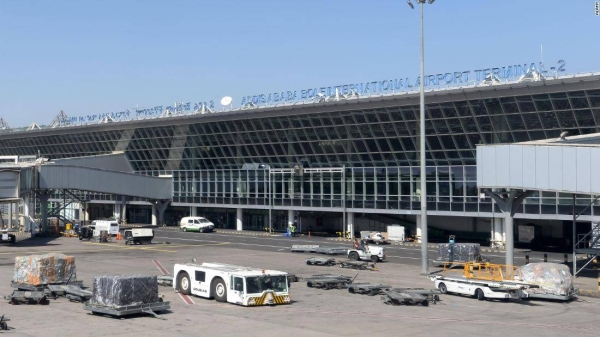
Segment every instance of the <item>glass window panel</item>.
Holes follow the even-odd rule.
[[[437,136],[427,136],[426,139],[430,150],[442,150],[442,147],[439,140]]]
[[[504,112],[505,113],[509,114],[513,113],[517,113],[519,112],[518,107],[516,101],[514,97],[502,97],[500,99]]]
[[[547,129],[554,129],[559,127],[559,125],[555,112],[551,111],[547,112],[544,112],[539,114],[540,119],[544,128]]]
[[[531,96],[527,95],[528,96],[520,96],[516,97],[516,100],[520,110],[523,113],[528,112],[532,112],[536,111],[535,106],[533,102],[533,100]]]
[[[404,118],[404,120],[417,120],[416,116],[412,108],[403,108],[402,111],[402,115]],[[417,106],[417,110],[419,109]]]
[[[480,116],[476,118],[479,125],[480,130],[483,132],[489,131],[493,131],[492,124],[490,118],[487,116]]]
[[[444,118],[442,111],[438,105],[436,104],[429,104],[427,105],[426,106],[426,112],[428,113],[429,117],[429,118],[436,119]]]
[[[510,114],[512,115],[507,115],[506,118],[512,130],[524,130],[525,126],[522,118],[521,115],[517,114]]]
[[[451,132],[452,133],[462,133],[464,132],[463,127],[461,121],[457,118],[447,118],[446,121]]]
[[[475,121],[475,118],[471,117],[466,117],[468,118],[461,118],[461,122],[463,126],[465,132],[477,132],[479,131],[477,127],[477,125]]]
[[[456,109],[456,110],[459,116],[471,117],[472,116],[471,109],[468,103],[469,102],[464,101],[454,102]]]
[[[577,122],[580,127],[595,127],[596,124],[593,117],[591,110],[587,109],[583,110],[579,110],[574,112]]]
[[[466,136],[466,135],[453,135],[454,141],[457,145],[459,149],[467,149],[471,148],[471,147]]]
[[[535,129],[541,129],[541,123],[539,117],[537,113],[526,113],[521,115],[525,124],[526,128],[530,130]]]
[[[485,106],[482,100],[472,100],[474,101],[470,101],[470,104],[474,115],[487,115],[487,111],[485,108]]]
[[[436,132],[439,133],[448,133],[449,131],[448,127],[445,120],[443,119],[439,120],[433,120],[432,122],[435,127]]]
[[[442,144],[445,149],[455,149],[456,147],[453,140],[451,136],[447,135],[443,136],[440,136],[440,140]]]
[[[521,142],[530,141],[529,136],[527,132],[513,132],[513,136],[515,141],[517,142]]]
[[[567,111],[558,111],[557,110],[556,115],[560,123],[561,128],[570,128],[577,127],[574,116],[573,112],[569,110],[565,110]]]
[[[569,92],[568,95],[569,98],[573,109],[588,108],[589,108],[588,101],[584,92],[582,91],[578,91],[574,92]]]
[[[541,94],[537,95],[534,95],[533,98],[538,111],[549,111],[553,110],[553,108],[548,94]]]
[[[569,109],[571,108],[568,100],[567,97],[566,93],[562,92],[558,92],[560,93],[551,93],[550,95],[554,109],[558,110]]]
[[[587,95],[591,107],[600,107],[600,90],[591,90],[587,91]]]
[[[500,101],[496,98],[487,98],[489,99],[484,99],[485,106],[487,110],[490,115],[503,114],[503,112],[500,105]]]

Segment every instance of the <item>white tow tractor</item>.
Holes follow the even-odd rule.
[[[175,290],[187,295],[193,295],[210,299],[214,298],[217,302],[227,302],[247,306],[272,305],[287,304],[291,303],[288,286],[287,273],[280,271],[259,269],[219,263],[208,263],[196,264],[194,258],[192,263],[178,264],[174,266],[174,277],[173,286]]]
[[[385,252],[385,248],[379,247],[370,246],[366,245],[364,249],[348,249],[348,258],[357,261],[362,260],[371,261],[375,263],[380,262],[385,260],[386,256]]]

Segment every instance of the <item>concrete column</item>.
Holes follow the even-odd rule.
[[[157,226],[157,219],[158,211],[157,206],[153,204],[152,207],[151,224],[153,226]]]
[[[7,225],[7,229],[11,229],[12,228],[12,224],[13,208],[13,204],[12,202],[8,204],[8,212],[7,217],[8,217],[6,225]]]
[[[121,222],[126,219],[126,197],[124,196],[121,197],[120,215],[119,217]]]
[[[197,216],[197,207],[193,206],[191,206],[190,209],[190,216],[194,217]]]
[[[40,195],[41,218],[41,228],[42,232],[47,232],[48,230],[48,226],[47,222],[48,218],[47,214],[48,208],[48,204],[49,194],[46,192],[42,192]]]
[[[506,261],[506,266],[512,266],[514,263],[514,236],[513,219],[510,213],[506,213],[504,222],[506,235],[505,239]]]
[[[294,221],[295,211],[293,210],[288,210],[288,227],[294,225]]]
[[[237,208],[236,217],[236,230],[241,231],[243,230],[243,209],[241,208]]]
[[[116,202],[113,206],[113,215],[120,223],[121,219],[121,204],[117,203]]]
[[[492,240],[496,242],[493,243],[497,246],[502,246],[504,242],[504,232],[503,227],[502,218],[494,218],[493,221],[493,235]]]
[[[348,212],[347,215],[347,230],[350,234],[352,239],[353,237],[354,239],[354,213],[352,212]]]
[[[417,238],[416,242],[421,243],[421,236],[422,232],[421,223],[421,215],[417,215],[416,218],[416,234]]]

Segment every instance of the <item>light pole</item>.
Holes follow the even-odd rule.
[[[427,232],[428,228],[427,223],[427,200],[426,177],[426,160],[425,137],[425,110],[424,87],[424,38],[423,11],[426,0],[416,0],[420,7],[420,183],[421,191],[420,195],[421,207],[421,238],[422,274],[428,274],[428,237]],[[406,1],[410,7],[414,9],[414,6],[410,0]],[[432,4],[435,0],[428,0],[428,4]]]

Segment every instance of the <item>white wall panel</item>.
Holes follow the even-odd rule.
[[[576,150],[576,155],[577,159],[576,164],[576,187],[577,191],[584,191],[589,193],[591,190],[591,148],[587,147],[577,147]]]
[[[521,186],[523,185],[523,172],[524,168],[523,157],[523,146],[509,146],[510,152],[509,173],[510,185],[514,185]]]
[[[538,164],[546,166],[548,171],[548,180],[547,189],[556,190],[561,190],[563,187],[563,176],[562,178],[563,170],[563,151],[562,147],[558,147],[542,147],[548,150],[548,157],[546,162],[538,162]]]

